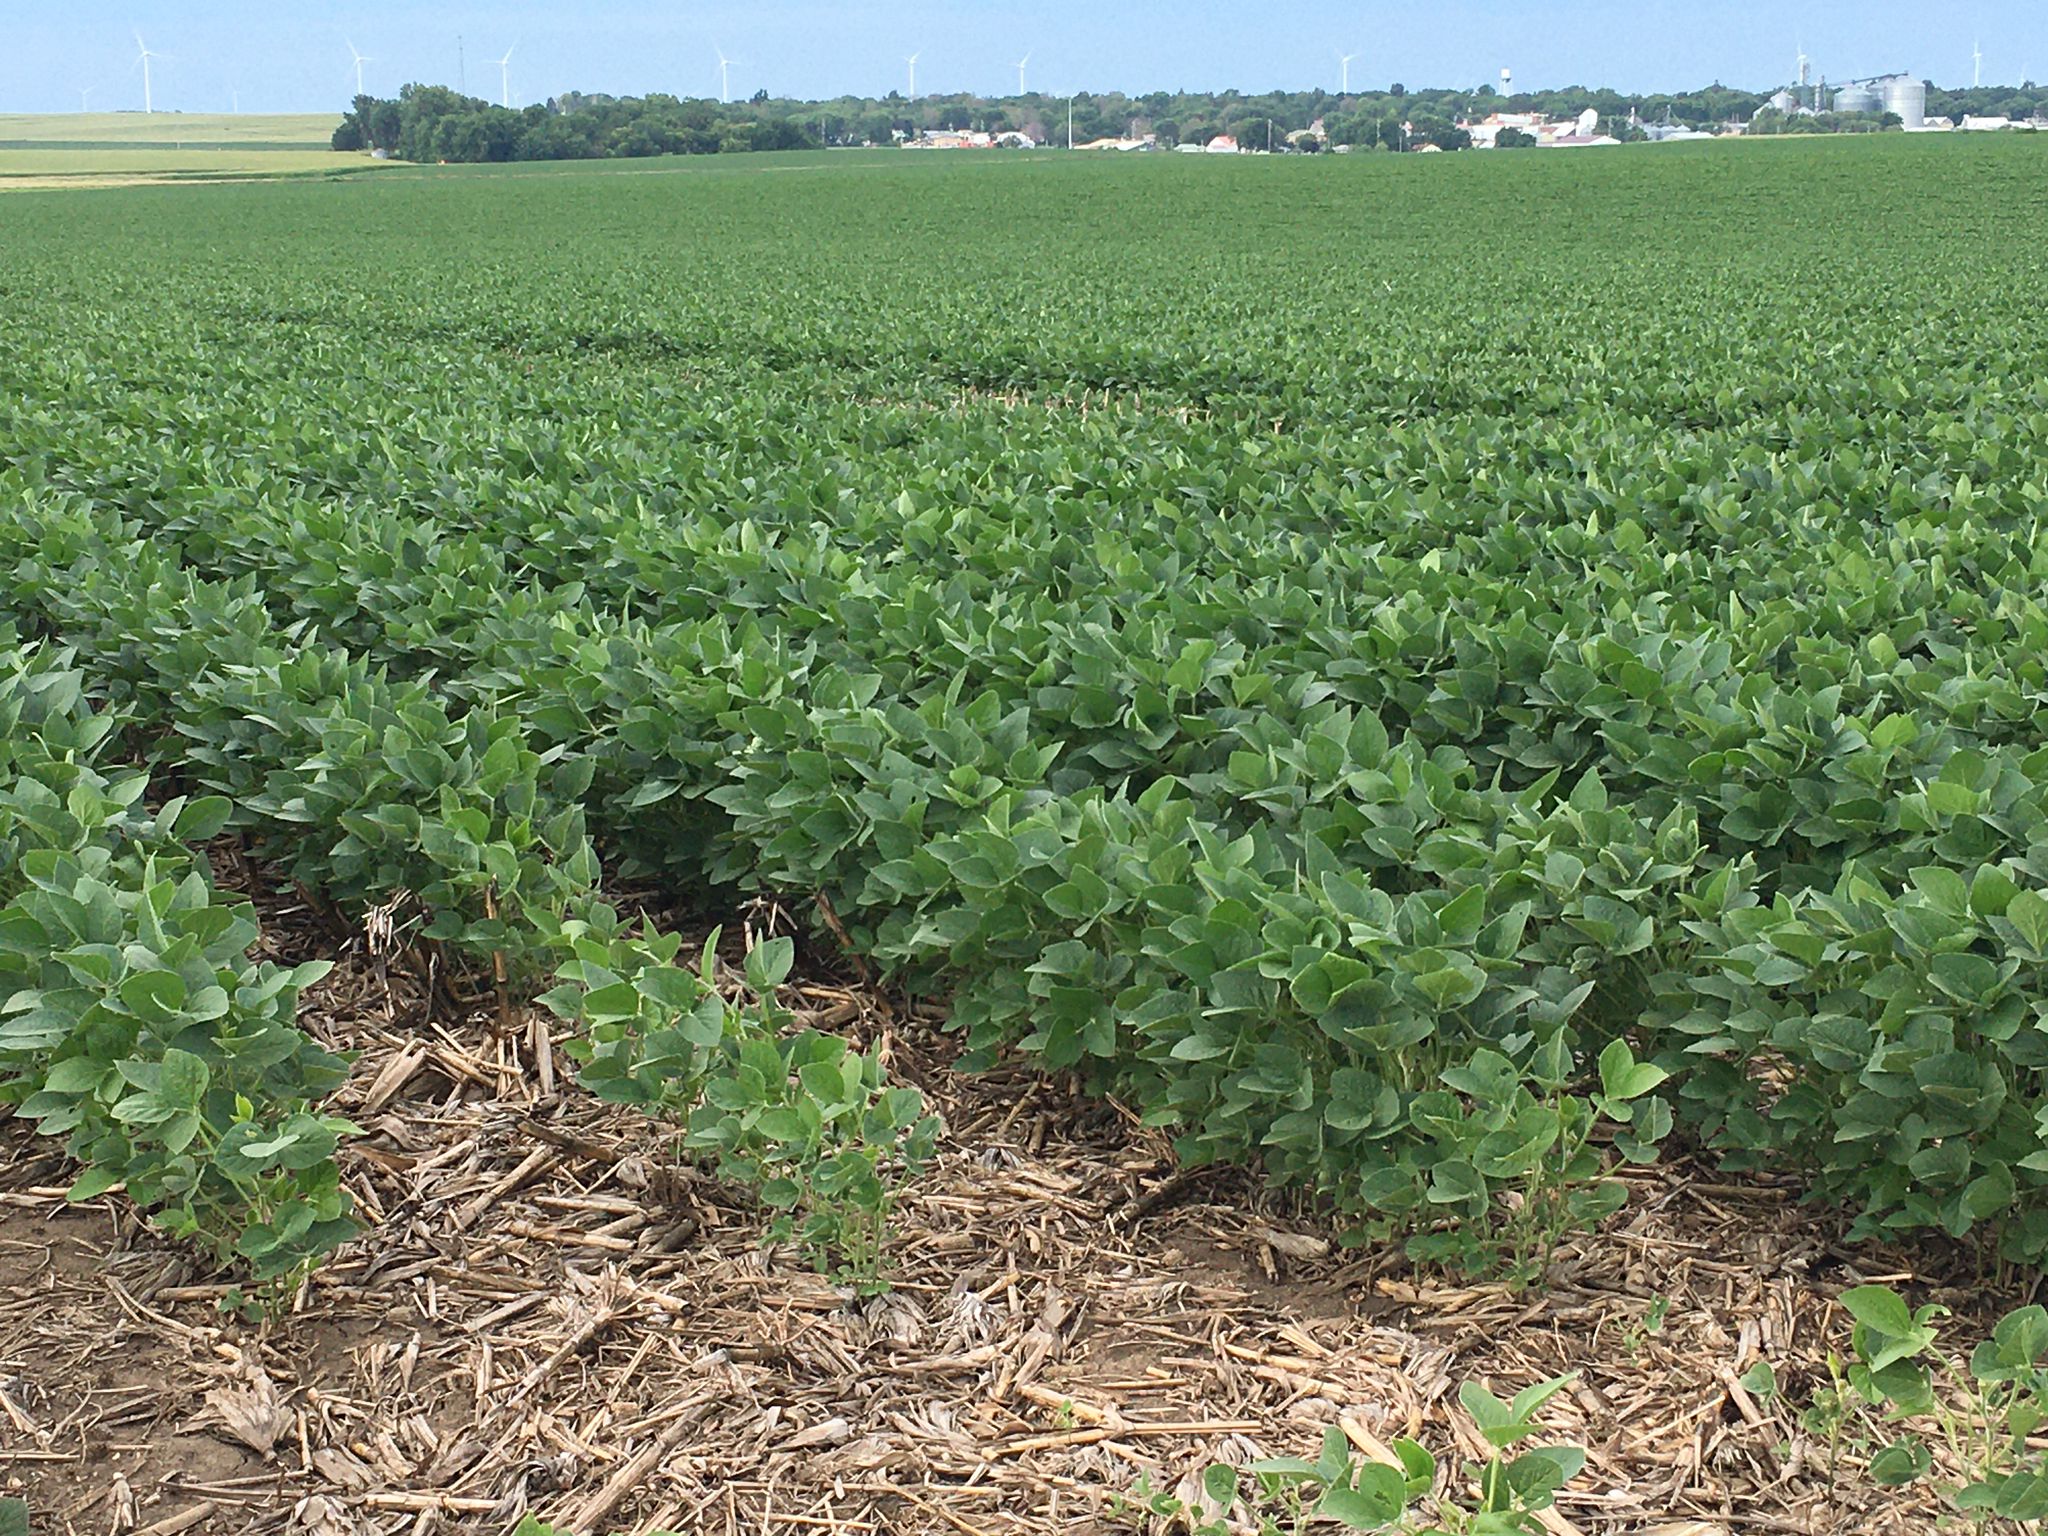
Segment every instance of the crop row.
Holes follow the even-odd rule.
[[[555,883],[587,886],[595,868],[574,844],[586,802],[605,842],[676,877],[828,892],[878,958],[956,994],[956,1018],[983,1051],[1013,1042],[1134,1097],[1196,1157],[1253,1157],[1367,1215],[1417,1225],[1566,1166],[1595,1114],[1632,1106],[1608,1084],[1576,1095],[1596,1057],[1627,1034],[1672,1084],[1621,1145],[1644,1157],[1675,1111],[1737,1156],[1779,1156],[1866,1202],[1871,1225],[1945,1227],[2034,1210],[2033,1005],[2039,991],[2042,762],[2018,743],[2038,704],[2038,613],[2007,598],[1975,605],[2013,644],[1973,647],[1951,672],[1931,637],[1799,640],[1834,675],[1820,688],[1762,687],[1726,643],[1619,644],[1615,616],[1553,605],[1595,635],[1570,647],[1500,622],[1433,638],[1434,686],[1396,693],[1375,666],[1376,709],[1346,699],[1330,665],[1288,676],[1269,644],[1132,648],[1132,626],[1071,626],[1035,645],[1037,689],[966,675],[914,707],[891,697],[901,678],[758,621],[625,622],[572,585],[502,582],[482,624],[439,624],[490,580],[476,544],[446,570],[408,561],[405,594],[367,581],[333,614],[299,614],[310,643],[194,717],[195,677],[210,676],[308,570],[368,569],[397,534],[374,518],[328,531],[214,523],[212,540],[238,549],[239,579],[193,576],[138,529],[74,507],[22,521],[15,595],[184,740],[177,749],[210,784],[278,824],[323,818],[299,798],[309,776],[373,804],[322,727],[322,756],[272,739],[282,700],[379,696],[375,666],[340,659],[329,636],[366,637],[374,664],[449,677],[477,756],[532,762],[514,809],[557,833],[437,883],[389,864],[424,843],[400,796],[357,816],[341,843],[296,842],[298,870],[347,898],[409,885],[437,912],[433,936],[504,950],[518,939],[481,904],[560,906]],[[1490,754],[1442,727],[1447,663],[1491,641],[1521,672],[1494,665],[1483,722],[1512,722]],[[815,542],[739,539],[728,576],[828,600]],[[1750,634],[1790,663],[1800,647],[1765,612]],[[174,655],[136,646],[151,616],[182,639]],[[718,580],[717,549],[694,550],[698,586]],[[1926,559],[1901,559],[1904,614]],[[403,709],[428,709],[436,685],[412,683]],[[1476,602],[1469,575],[1437,609]],[[1296,645],[1281,604],[1264,628]],[[1520,763],[1515,732],[1552,750]],[[1102,704],[1076,686],[1094,658]],[[2024,1252],[2040,1239],[2025,1217],[2010,1239]],[[502,809],[476,807],[478,842]]]
[[[89,638],[90,668],[46,644],[0,651],[0,983],[0,1100],[66,1143],[82,1168],[73,1199],[121,1187],[169,1232],[199,1240],[278,1292],[355,1230],[333,1153],[355,1126],[316,1109],[348,1069],[293,1024],[298,991],[329,968],[322,962],[286,970],[246,958],[258,932],[248,901],[220,893],[191,847],[231,825],[293,848],[298,873],[333,899],[353,906],[412,897],[430,917],[419,937],[502,967],[529,989],[553,973],[544,1004],[572,1026],[565,1045],[591,1091],[677,1121],[682,1143],[780,1213],[774,1225],[859,1282],[873,1280],[894,1177],[927,1157],[935,1128],[915,1090],[891,1087],[846,1041],[800,1027],[774,1003],[794,957],[787,938],[751,951],[738,1004],[709,950],[693,965],[678,963],[678,939],[626,921],[596,897],[597,861],[575,802],[591,764],[552,766],[522,746],[515,718],[448,714],[421,683],[395,685],[322,647],[280,643],[259,603],[177,573],[141,544],[78,562],[63,612]],[[96,763],[185,732],[174,776],[233,791],[141,813],[149,776]],[[56,549],[56,526],[28,519],[8,553]],[[120,699],[115,711],[92,709],[91,690]]]
[[[174,798],[153,811],[144,807],[148,776],[119,763],[114,717],[92,710],[72,657],[46,647],[0,649],[0,1086],[0,1096],[47,1134],[66,1136],[69,1154],[85,1167],[71,1194],[84,1199],[121,1185],[168,1230],[247,1262],[259,1281],[286,1275],[356,1230],[333,1156],[353,1126],[316,1108],[346,1075],[345,1062],[316,1046],[293,1022],[298,993],[329,969],[323,961],[287,968],[247,958],[258,929],[250,904],[217,889],[191,843],[217,833],[228,816],[225,800]]]

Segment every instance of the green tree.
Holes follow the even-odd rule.
[[[395,151],[399,147],[404,131],[403,115],[397,102],[380,101],[373,106],[368,117],[367,138],[372,147]]]
[[[671,141],[661,133],[656,119],[642,118],[637,120],[623,123],[614,130],[607,144],[610,155],[626,158],[649,157],[671,152]]]

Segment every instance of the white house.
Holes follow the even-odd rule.
[[[1470,135],[1474,148],[1497,149],[1499,134],[1511,129],[1530,135],[1541,148],[1615,145],[1619,140],[1598,132],[1598,111],[1589,107],[1574,120],[1551,120],[1538,113],[1498,113],[1480,121],[1459,124]]]
[[[1549,125],[1539,113],[1496,113],[1482,120],[1463,124],[1471,138],[1474,148],[1495,149],[1500,132],[1512,129],[1540,138],[1540,130]]]

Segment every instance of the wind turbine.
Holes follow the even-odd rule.
[[[501,69],[501,105],[509,110],[509,62],[516,49],[516,42],[499,61],[495,61]]]
[[[1983,58],[1981,47],[1981,39],[1973,44],[1973,88],[1981,88],[1981,77]]]
[[[149,51],[138,30],[136,37],[139,52],[138,59],[142,70],[145,96],[145,115],[153,114],[153,105],[150,63],[151,59],[168,57]]]
[[[733,61],[723,54],[722,49],[715,48],[720,68],[721,86],[721,103],[729,103],[729,66]]]
[[[1357,55],[1340,53],[1336,56],[1340,63],[1340,95],[1349,95],[1349,65]]]
[[[81,113],[90,113],[89,100],[93,87],[82,87],[78,89],[81,97]]]
[[[915,79],[915,66],[921,53],[914,53],[906,58],[908,70],[909,100],[914,102],[916,98]]]
[[[1027,95],[1025,70],[1030,57],[1028,51],[1017,63],[1019,83],[1019,97]]]
[[[351,54],[356,77],[357,89],[356,95],[360,97],[366,94],[363,71],[364,64],[371,61],[369,57],[361,54],[355,47],[351,41],[346,44]]]

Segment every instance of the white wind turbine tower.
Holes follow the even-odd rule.
[[[723,54],[722,50],[715,46],[714,50],[717,55],[719,64],[721,85],[721,94],[720,98],[722,103],[729,103],[729,66],[733,61]]]
[[[1353,53],[1349,54],[1339,53],[1337,57],[1340,64],[1340,95],[1349,95],[1349,65],[1357,55]]]
[[[348,41],[347,46],[351,55],[355,72],[358,98],[366,94],[363,70],[364,64],[371,61],[370,57],[361,54],[352,43]]]
[[[501,69],[501,105],[508,109],[510,105],[509,78],[509,62],[516,49],[516,42],[499,61],[495,61]]]
[[[1019,97],[1027,95],[1025,70],[1030,57],[1028,51],[1017,63],[1019,86]]]
[[[145,115],[153,114],[153,101],[150,63],[152,59],[169,57],[149,51],[138,30],[136,37],[139,52],[138,60],[142,69],[145,98]]]
[[[916,98],[915,77],[915,69],[920,53],[914,53],[907,57],[909,100],[914,102]]]
[[[1981,39],[1973,44],[1973,88],[1981,88],[1981,80],[1983,57],[1981,49]]]

